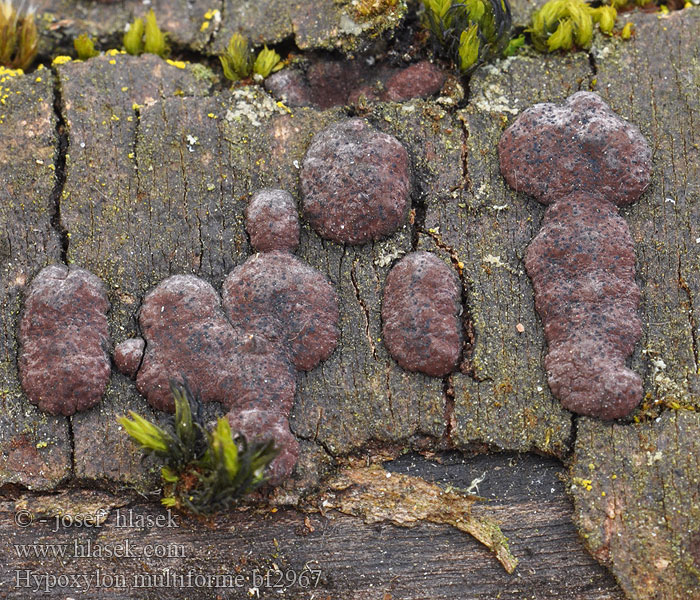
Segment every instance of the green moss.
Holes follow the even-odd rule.
[[[134,22],[130,25],[123,38],[123,45],[127,53],[138,56],[144,53],[154,54],[164,58],[168,55],[170,50],[167,41],[166,36],[161,30],[158,25],[154,11],[151,9],[146,16],[145,21],[141,18],[136,18]]]
[[[422,0],[424,11],[423,19],[424,25],[430,32],[438,52],[451,59],[462,73],[467,73],[477,66],[480,62],[498,55],[507,43],[511,26],[511,15],[508,0],[432,0]]]
[[[0,65],[13,69],[19,69],[26,70],[31,66],[37,54],[38,34],[33,11],[23,13],[15,9],[12,0],[0,0]]]
[[[543,52],[552,52],[558,50],[570,50],[574,48],[589,48],[592,41],[594,24],[597,24],[602,33],[612,34],[617,17],[617,11],[614,5],[604,5],[594,8],[584,0],[550,0],[533,13],[528,31],[530,33],[532,42],[536,49]],[[629,29],[627,29],[624,39],[629,37]]]
[[[280,70],[283,66],[280,55],[266,46],[259,52],[254,61],[248,40],[236,32],[230,39],[225,52],[219,58],[226,78],[232,81],[236,81],[249,78],[254,74],[264,79],[273,72]]]
[[[268,49],[266,45],[259,53],[253,65],[253,72],[258,75],[265,78],[273,72],[280,70],[283,66],[280,55],[273,50]]]
[[[134,22],[129,27],[123,37],[123,44],[127,53],[137,56],[143,53],[144,41],[143,43],[144,23],[142,18],[136,18]]]
[[[87,34],[83,33],[74,40],[74,47],[80,60],[85,60],[99,55],[99,52],[95,48],[93,41]]]
[[[212,512],[226,508],[242,496],[252,491],[265,482],[264,471],[278,453],[273,441],[249,445],[243,436],[233,437],[227,418],[219,418],[213,431],[208,432],[199,418],[199,400],[191,394],[187,386],[171,382],[171,389],[175,403],[175,415],[169,431],[150,422],[132,411],[129,418],[123,416],[117,419],[134,441],[148,454],[154,455],[163,461],[161,476],[164,486],[164,495],[162,502],[165,506],[182,508],[198,514]]]

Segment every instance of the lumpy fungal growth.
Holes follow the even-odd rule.
[[[564,105],[538,104],[525,111],[503,135],[499,144],[501,172],[515,190],[527,192],[547,206],[542,228],[527,250],[525,265],[534,287],[536,308],[543,322],[548,349],[545,365],[551,390],[567,409],[577,413],[608,419],[626,416],[638,405],[642,395],[641,378],[624,365],[641,335],[641,324],[637,312],[640,294],[634,278],[634,248],[627,224],[617,211],[617,207],[635,202],[650,181],[651,161],[650,148],[638,129],[617,116],[595,93],[580,92],[570,97]]]
[[[264,252],[274,250],[285,250],[293,252],[299,244],[299,236],[300,230],[295,200],[289,193],[283,190],[273,189],[263,189],[253,195],[246,209],[246,227],[252,247],[258,252]]]
[[[252,328],[285,353],[298,370],[309,370],[328,357],[335,347],[338,339],[338,307],[336,295],[329,281],[322,274],[290,254],[278,251],[259,254],[251,257],[242,265],[234,269],[228,276],[223,287],[224,308],[231,322],[236,326]]]
[[[224,314],[219,295],[210,284],[192,275],[176,275],[165,280],[147,295],[140,310],[139,321],[143,335],[147,342],[142,364],[136,378],[137,386],[155,408],[172,412],[174,408],[169,382],[174,373],[185,379],[200,394],[203,401],[218,401],[228,408],[241,403],[267,401],[285,404],[294,398],[294,376],[290,364],[261,337],[251,340],[251,335],[242,329],[233,327]],[[256,391],[252,380],[261,387]]]
[[[36,275],[29,288],[19,330],[20,353],[19,358],[19,370],[22,387],[30,401],[51,414],[70,415],[93,406],[100,401],[110,376],[110,364],[107,349],[109,342],[108,324],[106,315],[110,307],[102,282],[94,275],[83,269],[54,265],[45,268]]]
[[[303,196],[303,212],[311,225],[322,237],[344,244],[361,244],[390,235],[400,227],[406,219],[410,203],[411,181],[410,163],[407,151],[397,139],[390,135],[376,131],[364,119],[352,118],[330,125],[314,137],[304,160],[301,173],[301,181]]]
[[[383,337],[386,347],[401,367],[411,371],[419,371],[432,376],[444,376],[455,369],[459,360],[463,341],[460,314],[461,285],[454,271],[433,254],[421,251],[408,254],[393,267],[387,277],[382,304]]]
[[[539,202],[548,205],[575,191],[582,191],[620,206],[635,202],[648,185],[650,176],[651,154],[648,144],[637,128],[617,116],[597,94],[590,92],[579,92],[569,97],[563,106],[548,103],[537,104],[521,114],[512,126],[505,131],[499,143],[499,156],[502,174],[511,187],[535,197]]]
[[[192,275],[175,275],[163,281],[145,297],[138,317],[145,344],[142,362],[139,356],[140,341],[128,340],[117,347],[115,361],[123,373],[130,373],[137,364],[136,385],[154,407],[173,412],[175,408],[168,378],[178,377],[187,382],[203,401],[219,401],[228,411],[227,419],[234,430],[253,442],[263,442],[273,439],[280,452],[271,464],[270,481],[278,483],[292,472],[299,455],[299,444],[289,429],[288,418],[295,396],[297,370],[310,370],[332,353],[338,341],[338,300],[330,282],[320,273],[288,252],[298,243],[298,221],[292,197],[280,190],[264,190],[254,196],[248,208],[248,228],[253,245],[258,251],[269,247],[281,249],[255,254],[229,274],[225,281],[223,306],[218,294],[210,284]]]

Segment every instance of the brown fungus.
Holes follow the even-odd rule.
[[[382,304],[383,337],[386,347],[401,367],[411,371],[419,371],[432,376],[443,376],[453,371],[458,363],[463,342],[460,315],[461,284],[454,271],[436,256],[427,252],[421,251],[408,254],[393,267],[387,277]]]
[[[22,387],[30,401],[51,414],[71,415],[94,406],[102,397],[110,376],[110,364],[107,352],[109,333],[106,315],[110,307],[103,285],[99,278],[85,270],[61,265],[51,265],[39,272],[29,287],[19,329],[20,350],[18,365]]]
[[[295,201],[289,192],[277,189],[264,189],[256,192],[252,197],[246,209],[246,227],[252,247],[258,252],[263,252],[275,250],[286,250],[293,252],[299,244],[300,227]]]
[[[229,318],[234,325],[260,332],[287,356],[293,365],[300,370],[310,370],[332,353],[338,341],[338,301],[335,291],[326,277],[294,256],[284,252],[275,251],[252,256],[242,265],[234,269],[225,280],[223,288],[224,307]]]
[[[641,335],[641,325],[637,312],[640,294],[634,278],[634,248],[627,224],[615,207],[633,203],[646,188],[650,180],[651,156],[649,146],[637,128],[617,116],[595,93],[580,92],[570,97],[564,105],[538,104],[525,111],[504,133],[499,144],[500,166],[505,178],[514,189],[528,193],[547,206],[541,230],[528,247],[525,264],[534,287],[536,308],[542,320],[549,349],[545,362],[550,388],[566,408],[577,413],[608,419],[626,416],[638,405],[642,395],[641,378],[624,365]]]
[[[290,407],[294,397],[295,373],[286,358],[263,336],[232,325],[223,313],[219,295],[210,284],[192,275],[177,275],[164,280],[146,296],[139,313],[139,323],[146,342],[145,354],[136,379],[138,389],[155,408],[173,412],[174,405],[168,381],[174,376],[186,379],[191,388],[197,392],[203,401],[218,401],[227,408],[265,405],[269,406]]]
[[[314,136],[302,165],[301,180],[303,199],[303,213],[313,228],[324,238],[347,244],[362,244],[393,234],[405,221],[409,210],[411,186],[410,163],[407,151],[397,139],[390,135],[376,131],[364,119],[352,118],[333,124]]]
[[[139,323],[146,342],[144,355],[136,376],[137,386],[155,408],[172,411],[174,406],[169,387],[169,378],[175,376],[185,380],[203,401],[217,401],[224,404],[231,427],[251,440],[274,440],[280,452],[272,463],[268,474],[272,483],[279,483],[292,472],[299,455],[299,443],[289,429],[288,417],[294,400],[297,370],[310,370],[331,354],[338,340],[338,300],[330,282],[321,274],[288,252],[293,236],[287,235],[279,250],[254,255],[230,273],[225,281],[223,307],[219,296],[211,285],[192,275],[178,275],[166,279],[147,295],[140,310]],[[255,231],[265,227],[266,219],[279,219],[277,209],[282,205],[290,223],[289,208],[296,215],[291,197],[279,190],[266,190],[255,195],[247,214],[250,239],[259,240]],[[127,356],[139,342],[129,339],[117,347],[124,373],[136,359]],[[268,211],[270,196],[283,202],[272,202],[274,210]],[[253,241],[254,246],[261,250],[261,244]]]
[[[144,353],[145,343],[142,338],[131,338],[120,343],[115,348],[113,357],[115,365],[121,373],[131,378],[135,377],[141,363]]]

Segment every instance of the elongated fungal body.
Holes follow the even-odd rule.
[[[383,338],[390,353],[400,366],[409,371],[415,371],[438,377],[446,376],[457,367],[463,343],[460,300],[462,289],[456,273],[435,255],[424,251],[409,253],[394,266],[387,277],[382,303]]]
[[[528,193],[547,206],[541,230],[528,247],[525,265],[534,287],[536,308],[542,320],[548,349],[545,365],[551,390],[566,408],[576,413],[610,419],[626,416],[638,405],[642,396],[641,378],[624,364],[641,336],[641,323],[637,313],[640,291],[635,281],[635,259],[633,243],[626,221],[618,214],[617,207],[633,203],[649,184],[652,152],[639,130],[616,115],[595,93],[582,92],[572,95],[563,105],[538,104],[525,111],[504,133],[498,146],[502,174],[514,189]]]

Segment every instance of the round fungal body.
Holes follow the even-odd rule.
[[[324,238],[343,244],[361,244],[393,234],[406,220],[410,204],[411,181],[410,162],[406,149],[395,137],[375,130],[363,119],[353,118],[330,125],[314,137],[302,165],[301,182],[303,197],[303,214],[316,232]]]
[[[411,371],[418,371],[428,375],[441,377],[451,372],[457,367],[463,342],[460,315],[461,284],[453,270],[433,254],[421,251],[408,254],[394,266],[387,277],[382,304],[383,339],[390,353],[400,366]]]
[[[107,315],[110,305],[103,285],[99,278],[85,270],[61,265],[51,265],[39,272],[29,287],[19,329],[20,350],[18,364],[22,387],[30,401],[51,414],[70,415],[89,408],[100,402],[110,376],[110,361],[106,350],[109,342]]]

